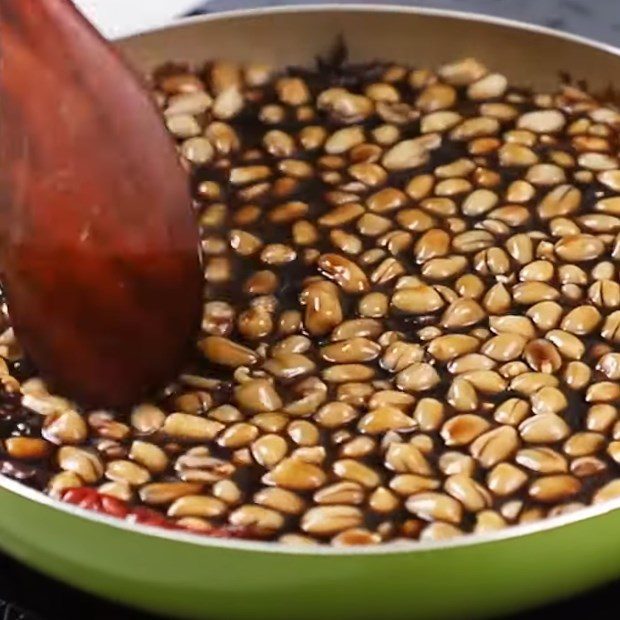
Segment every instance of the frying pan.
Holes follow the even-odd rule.
[[[158,613],[191,618],[313,620],[411,620],[417,618],[484,617],[522,609],[573,594],[620,575],[620,499],[570,514],[485,535],[472,535],[442,543],[403,543],[360,549],[286,547],[273,543],[220,540],[136,525],[63,504],[8,479],[0,477],[0,547],[14,557],[65,582],[116,601]],[[450,12],[383,6],[332,5],[238,11],[198,18],[119,41],[119,46],[141,72],[168,60],[200,61],[212,57],[277,64],[308,64],[343,34],[353,60],[387,59],[422,65],[432,65],[471,54],[509,77],[512,82],[541,89],[553,88],[562,69],[577,79],[586,79],[592,91],[602,90],[620,76],[620,50],[580,38],[513,22]]]

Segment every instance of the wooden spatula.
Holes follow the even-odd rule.
[[[188,181],[148,92],[116,53],[84,19],[69,0],[0,0],[0,264],[10,315],[18,338],[44,378],[57,390],[88,406],[116,406],[129,404],[174,375],[188,352],[201,315],[202,278],[197,227],[192,212]]]

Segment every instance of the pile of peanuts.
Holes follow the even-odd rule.
[[[257,537],[292,544],[360,545],[402,540],[443,540],[471,532],[483,533],[566,513],[620,496],[620,288],[618,269],[620,258],[620,111],[565,83],[555,93],[534,93],[509,85],[507,78],[469,57],[431,70],[381,63],[277,71],[263,65],[217,61],[198,68],[170,65],[152,75],[153,93],[192,180],[204,258],[205,288],[204,315],[194,361],[163,394],[126,412],[78,411],[74,404],[49,392],[41,379],[12,371],[22,356],[10,328],[0,337],[0,352],[8,361],[1,380],[30,422],[3,425],[4,472],[30,482],[44,478],[43,491],[59,499],[70,489],[88,487],[128,503],[150,507],[178,526],[208,533],[225,527],[250,528]]]

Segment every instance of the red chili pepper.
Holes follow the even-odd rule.
[[[93,489],[86,487],[82,487],[78,488],[73,488],[64,492],[62,499],[67,502],[89,510],[103,512],[103,509],[101,501],[101,495]]]
[[[136,507],[131,512],[131,518],[136,522],[140,524],[161,527],[168,529],[183,529],[166,519],[159,513],[151,509],[143,507]]]
[[[131,520],[139,524],[153,526],[171,530],[190,531],[211,537],[223,538],[250,539],[260,538],[258,533],[249,528],[235,526],[214,528],[208,531],[201,531],[183,527],[168,519],[160,513],[152,509],[141,506],[132,507],[127,502],[115,497],[101,493],[94,489],[87,487],[79,487],[65,490],[61,497],[62,501],[93,511],[119,518]]]
[[[125,502],[117,498],[105,495],[101,495],[101,503],[103,511],[107,514],[121,518],[126,518],[129,513],[129,510]]]

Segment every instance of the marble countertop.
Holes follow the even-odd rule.
[[[449,9],[481,13],[525,21],[575,33],[620,46],[620,0],[408,0],[340,0],[340,4],[356,3],[400,4]],[[222,11],[226,9],[311,3],[321,4],[326,0],[147,0],[73,0],[107,36],[117,36],[167,21],[176,16],[181,16],[189,11],[202,12]]]
[[[400,4],[468,11],[521,20],[575,33],[620,46],[620,0],[418,0],[411,2],[393,0],[385,4]],[[202,4],[202,8],[208,12],[234,8],[240,8],[258,6],[274,6],[307,3],[313,1],[285,0],[210,0]],[[371,3],[381,4],[381,0],[375,0]],[[364,3],[362,0],[356,3]]]

